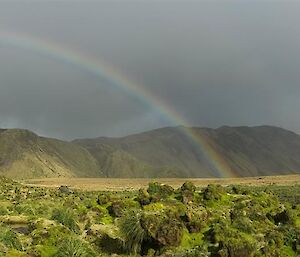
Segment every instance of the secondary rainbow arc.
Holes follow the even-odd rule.
[[[145,87],[131,81],[122,73],[106,63],[95,59],[85,54],[78,51],[71,50],[71,48],[56,43],[49,40],[43,40],[34,36],[22,33],[15,33],[8,31],[0,31],[0,44],[24,49],[34,52],[67,64],[75,66],[82,70],[93,74],[103,79],[104,78],[111,82],[112,85],[122,90],[139,101],[164,117],[174,126],[188,124],[188,122],[170,106],[161,101],[158,97],[147,91]],[[205,156],[213,168],[216,177],[235,177],[236,175],[221,155],[214,149],[209,141],[203,136],[190,128],[184,127],[180,127],[182,132],[186,136],[194,143]]]

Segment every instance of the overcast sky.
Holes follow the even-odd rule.
[[[175,112],[186,120],[187,125],[214,127],[225,125],[259,125],[264,124],[280,126],[300,133],[300,2],[284,1],[187,1],[97,1],[15,1],[0,1],[0,31],[10,31],[53,42],[65,48],[76,50],[114,67],[135,83],[144,88]],[[17,127],[30,129],[42,135],[68,139],[101,136],[120,136],[173,124],[155,109],[117,87],[110,81],[105,78],[97,77],[83,69],[24,48],[2,43],[0,37],[0,127]]]

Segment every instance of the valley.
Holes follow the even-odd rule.
[[[154,179],[138,178],[133,178],[129,179],[123,178],[52,178],[32,179],[20,180],[21,183],[30,186],[53,188],[57,188],[63,185],[75,189],[89,191],[99,191],[103,190],[114,191],[133,190],[137,190],[140,188],[146,188],[150,182],[155,181],[161,184],[167,184],[175,188],[179,188],[185,181],[191,181],[196,187],[202,188],[210,184],[217,184],[225,186],[232,185],[263,186],[277,185],[284,186],[300,185],[300,174],[298,175],[270,176],[259,177],[237,178],[210,179],[176,178],[158,178]]]

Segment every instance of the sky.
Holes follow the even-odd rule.
[[[122,136],[161,127],[178,125],[207,127],[271,125],[278,126],[300,133],[300,1],[230,1],[216,0],[212,1],[130,0],[88,1],[0,0],[0,128],[26,128],[44,136],[69,139],[105,136]],[[87,68],[51,54],[24,46],[24,38],[35,40],[64,49],[70,53],[80,53],[85,59],[104,64],[112,73],[100,71],[96,75]],[[14,43],[7,42],[6,34],[18,35]],[[115,78],[115,74],[126,78],[126,82],[118,83]],[[139,90],[128,90],[128,84],[132,85]]]

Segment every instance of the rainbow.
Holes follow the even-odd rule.
[[[109,81],[111,85],[125,92],[132,97],[166,118],[172,125],[176,126],[184,124],[188,124],[189,123],[173,109],[162,101],[156,96],[147,91],[146,88],[130,80],[119,71],[114,68],[110,65],[78,51],[72,50],[68,47],[63,46],[48,40],[46,41],[40,38],[26,34],[0,30],[0,46],[2,45],[24,49],[35,53],[78,68],[86,72],[88,72],[96,76]],[[204,136],[196,133],[195,129],[180,126],[182,133],[190,139],[193,143],[205,156],[209,162],[216,177],[236,177],[236,175],[223,158],[212,146],[211,142]]]

